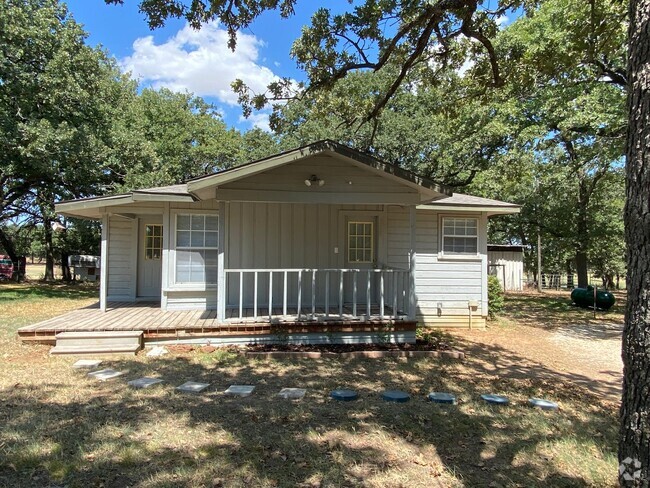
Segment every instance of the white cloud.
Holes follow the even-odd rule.
[[[251,128],[255,128],[256,127],[268,132],[271,132],[269,120],[270,112],[257,112],[252,114],[247,118],[240,116],[238,121],[241,123],[249,123]]]
[[[510,20],[507,15],[501,15],[495,19],[496,25],[500,27],[504,26],[503,27],[508,24]]]
[[[227,46],[228,34],[216,24],[207,24],[199,30],[195,30],[187,25],[169,39],[160,44],[155,44],[153,37],[149,36],[136,39],[133,44],[133,54],[120,61],[122,68],[131,72],[134,77],[156,88],[166,87],[175,91],[189,91],[197,95],[215,97],[225,104],[237,105],[237,96],[230,87],[231,82],[238,78],[243,80],[256,93],[264,92],[267,84],[279,78],[268,68],[260,64],[258,47],[264,43],[253,35],[238,33],[236,52],[232,52]]]

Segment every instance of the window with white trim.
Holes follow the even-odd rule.
[[[175,230],[175,284],[216,284],[217,280],[218,258],[218,216],[202,214],[177,214]]]
[[[370,221],[350,221],[348,224],[348,263],[374,263],[374,222]]]
[[[158,224],[145,224],[145,237],[144,248],[145,260],[160,260],[162,255],[162,225]]]
[[[442,246],[443,254],[453,254],[478,255],[478,219],[471,218],[446,217],[442,219],[443,226],[442,239]]]

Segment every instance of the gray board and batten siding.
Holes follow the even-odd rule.
[[[333,269],[350,267],[346,262],[345,223],[351,219],[362,220],[377,219],[376,266],[408,270],[409,265],[410,235],[409,211],[407,207],[392,205],[345,205],[232,202],[224,205],[225,222],[219,224],[224,231],[226,269],[265,269],[282,268]],[[418,320],[431,325],[467,326],[468,301],[477,301],[479,306],[475,314],[475,325],[480,325],[486,298],[486,277],[482,271],[485,261],[485,241],[479,241],[480,256],[473,259],[443,259],[439,254],[440,244],[438,232],[441,216],[440,212],[420,209],[416,211],[416,258],[415,279]],[[114,215],[109,218],[109,266],[107,280],[109,302],[136,300],[137,281],[138,223],[153,215],[163,215],[163,257],[162,296],[163,308],[171,310],[198,309],[217,309],[217,286],[175,287],[171,284],[171,268],[164,263],[171,261],[174,214],[188,210],[206,212],[219,216],[219,202],[214,200],[193,203],[139,204],[133,220]],[[229,307],[236,307],[238,302],[238,276],[228,281],[227,299]],[[282,277],[276,274],[273,293],[276,298],[282,294]],[[336,273],[331,272],[331,304],[336,301]],[[251,286],[247,282],[243,303],[248,307],[252,305]],[[487,216],[477,213],[480,226],[479,235],[483,237]],[[259,293],[262,298],[268,296],[268,285],[260,280]],[[317,296],[322,298],[324,285],[322,274],[317,281]],[[295,298],[297,283],[291,277],[289,295]],[[392,283],[386,283],[386,295],[393,296]],[[360,276],[359,289],[364,289],[364,278]]]

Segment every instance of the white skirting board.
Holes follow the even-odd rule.
[[[339,333],[323,334],[319,333],[301,334],[289,334],[285,336],[281,336],[270,334],[252,336],[248,335],[221,337],[202,337],[181,339],[169,338],[171,339],[145,340],[145,347],[159,345],[182,344],[208,344],[217,346],[222,345],[272,344],[288,343],[293,344],[361,344],[386,342],[395,343],[415,343],[415,332],[388,333],[383,335],[360,332],[358,333]]]

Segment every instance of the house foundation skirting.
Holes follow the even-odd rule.
[[[415,331],[410,332],[389,332],[382,334],[363,332],[345,332],[295,334],[280,335],[275,334],[219,336],[205,336],[197,333],[194,337],[163,338],[161,337],[145,339],[145,346],[180,344],[213,345],[215,346],[230,345],[244,346],[250,344],[362,344],[393,343],[415,343]]]

